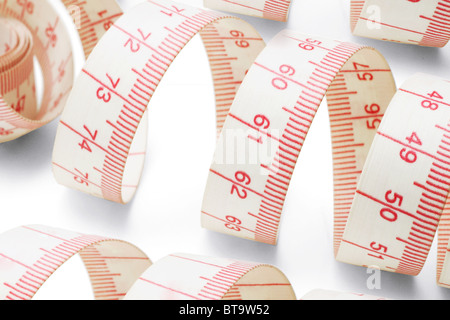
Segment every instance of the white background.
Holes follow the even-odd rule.
[[[439,288],[435,283],[436,243],[421,275],[416,278],[382,272],[380,290],[368,290],[366,282],[370,275],[366,269],[335,262],[332,250],[333,208],[331,145],[326,104],[322,105],[300,157],[288,195],[282,219],[279,244],[274,247],[234,238],[200,229],[200,212],[204,190],[215,143],[215,118],[213,88],[205,53],[199,39],[195,39],[182,53],[168,72],[150,105],[150,124],[148,156],[140,187],[134,201],[126,206],[110,203],[57,185],[52,174],[51,159],[57,121],[18,140],[0,145],[0,233],[26,224],[41,224],[126,240],[138,246],[155,262],[171,253],[180,252],[267,263],[279,267],[291,281],[298,298],[316,288],[363,293],[393,299],[450,299],[450,290]],[[353,37],[349,25],[349,0],[293,0],[289,23],[282,23],[241,16],[254,26],[267,41],[284,28],[294,29],[308,34],[371,45],[383,53],[392,67],[398,86],[417,71],[450,78],[450,45],[443,49],[415,47]],[[36,297],[42,299],[91,299],[92,295],[87,275],[79,259],[75,258],[60,269],[44,286]],[[183,3],[202,7],[202,0],[178,0]],[[121,4],[125,10],[140,1],[122,0]],[[77,69],[82,67],[82,59],[77,59]],[[81,51],[76,46],[77,58]]]

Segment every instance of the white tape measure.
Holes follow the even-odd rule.
[[[2,65],[0,77],[2,85],[0,93],[0,143],[16,139],[53,121],[61,112],[73,83],[73,58],[71,48],[70,37],[56,10],[49,1],[39,1],[39,5],[32,0],[17,0],[13,1],[4,1],[0,6],[0,15],[14,20],[1,20],[2,37],[6,36],[1,41],[2,46],[0,50]],[[81,1],[71,1],[67,0],[63,3],[69,8],[77,8],[80,19],[80,33],[86,56],[101,36],[121,13],[115,1],[98,1],[94,4]],[[33,60],[34,56],[39,61],[43,77],[44,89],[40,103],[37,102],[36,91],[33,70]],[[95,10],[90,12],[83,10],[87,6]],[[4,66],[3,61],[8,62]]]
[[[55,10],[45,1],[39,7],[32,1],[6,1],[0,10],[6,18],[0,20],[1,89],[0,114],[0,142],[13,140],[52,121],[66,107],[61,119],[54,149],[53,166],[57,182],[101,198],[127,204],[137,190],[146,152],[147,106],[164,74],[176,56],[195,34],[201,34],[210,61],[216,96],[218,142],[216,155],[211,168],[202,211],[203,226],[214,231],[270,244],[276,244],[283,205],[298,156],[319,105],[326,94],[329,107],[333,144],[335,195],[335,254],[338,261],[363,266],[377,266],[386,271],[417,275],[426,261],[436,230],[440,229],[438,249],[438,285],[450,288],[449,253],[450,225],[446,205],[449,187],[450,128],[446,109],[450,92],[447,81],[420,74],[407,81],[397,93],[388,64],[376,50],[286,30],[282,32],[266,47],[260,35],[249,24],[236,18],[162,0],[147,1],[124,15],[114,1],[83,2],[64,1],[69,10],[78,9],[81,17],[79,33],[88,60],[72,89],[73,60],[68,37]],[[273,271],[271,266],[174,254],[144,272],[152,262],[139,250],[125,245],[124,256],[114,256],[117,260],[138,260],[136,268],[116,284],[114,291],[104,296],[103,286],[93,287],[97,298],[160,298],[165,296],[199,298],[288,298],[294,295],[287,280],[277,269],[266,284],[259,279],[258,285],[278,289],[252,290],[257,286],[242,277],[255,269]],[[34,251],[32,236],[14,231],[4,236],[5,250],[0,258],[6,266],[21,266],[6,277],[8,299],[27,299],[33,297],[40,274],[44,280],[59,265],[58,254],[70,247],[70,255],[80,251],[84,261],[97,250],[108,252],[110,240],[39,227],[25,227],[28,231],[64,241],[42,245],[49,255],[15,253],[9,244],[17,242]],[[169,276],[157,270],[185,270],[204,278],[179,287],[158,282]],[[45,86],[42,102],[37,101],[32,70],[34,55],[40,60]],[[237,270],[228,288],[215,297],[213,278]],[[261,1],[263,17],[284,21],[290,2],[284,3],[286,12],[266,10],[271,1]],[[427,30],[421,39],[411,38],[409,43],[442,47],[446,38],[426,36]],[[126,264],[106,262],[108,275],[119,274]],[[309,298],[347,298],[359,296],[319,292]],[[190,264],[216,266],[212,269],[191,267]],[[22,287],[24,274],[28,279],[26,290]],[[365,6],[361,6],[358,17],[363,16]],[[218,9],[237,11],[232,6]]]
[[[216,91],[217,125],[220,131],[235,95],[249,67],[264,46],[264,42],[256,31],[244,21],[210,12],[166,1],[149,1],[141,4],[131,10],[114,24],[111,30],[105,34],[90,56],[74,86],[62,116],[56,140],[53,163],[56,180],[60,183],[109,200],[127,204],[132,198],[138,185],[146,150],[146,120],[140,123],[147,106],[163,75],[177,54],[192,37],[200,32],[209,56]],[[105,52],[116,52],[106,56]],[[138,134],[138,126],[143,134]]]
[[[214,162],[211,168],[202,211],[202,221],[205,228],[243,238],[276,245],[283,204],[297,159],[318,107],[326,94],[328,99],[333,144],[335,195],[335,253],[338,261],[365,266],[377,266],[384,270],[415,275],[422,269],[439,223],[448,192],[445,173],[447,169],[444,137],[447,124],[445,109],[447,93],[446,82],[423,75],[416,76],[401,89],[392,101],[396,88],[389,66],[383,57],[374,49],[300,34],[292,31],[283,31],[265,48],[261,37],[246,23],[240,20],[169,2],[152,0],[137,6],[119,20],[105,35],[91,54],[71,93],[59,127],[54,154],[54,174],[59,183],[122,204],[131,200],[138,185],[145,153],[145,134],[139,134],[138,127],[146,129],[146,107],[163,75],[176,55],[193,36],[200,32],[206,45],[214,77],[218,110],[218,129],[221,133]],[[448,286],[445,257],[448,239],[445,235],[446,225],[442,224],[443,229],[440,248],[439,285]],[[407,106],[410,117],[399,117]],[[390,102],[389,119],[384,115]],[[386,162],[382,174],[379,166]],[[398,129],[391,123],[401,123]]]
[[[448,82],[425,75],[417,75],[404,85],[391,102],[387,114],[386,108],[395,90],[389,66],[376,51],[319,38],[309,38],[286,30],[275,38],[258,58],[248,73],[234,102],[218,143],[215,160],[211,168],[203,206],[203,226],[212,230],[270,244],[276,244],[282,209],[299,153],[319,105],[326,93],[329,107],[333,146],[335,195],[335,253],[339,261],[364,266],[377,266],[386,271],[417,275],[425,262],[441,218],[449,190],[446,134],[448,129],[447,98],[450,94]],[[225,160],[239,158],[239,148],[229,142],[228,133],[244,132],[248,143],[267,151],[275,145],[275,151],[267,157],[248,159],[240,163]],[[438,267],[439,286],[448,286],[448,272]],[[443,224],[442,241],[448,245],[447,225]],[[442,259],[448,249],[440,247],[440,263],[445,265]],[[283,54],[275,53],[281,47]]]
[[[35,225],[20,227],[0,235],[0,298],[8,300],[31,300],[39,289],[54,272],[75,254],[80,254],[90,278],[96,300],[274,300],[295,300],[296,296],[289,281],[281,271],[273,266],[258,263],[237,261],[228,259],[204,257],[185,254],[173,254],[153,264],[146,254],[132,244],[123,241],[42,226]],[[375,297],[318,290],[306,295],[304,300],[330,299],[334,300],[357,299],[382,299]]]
[[[216,10],[220,10],[262,18],[285,22],[288,18],[291,0],[204,0],[204,6]]]
[[[446,45],[450,39],[450,24],[448,20],[448,8],[450,2],[446,0],[394,0],[390,1],[376,0],[367,0],[363,1],[351,0],[351,27],[355,35],[382,40],[425,46],[436,47],[442,47]]]

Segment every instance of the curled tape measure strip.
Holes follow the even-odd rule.
[[[355,35],[382,40],[425,46],[436,47],[442,47],[446,45],[450,39],[450,24],[448,20],[448,9],[450,1],[446,0],[396,0],[392,1],[372,0],[367,0],[363,1],[351,0],[351,27]]]
[[[204,0],[204,5],[209,8],[219,10],[242,14],[284,22],[287,21],[288,17],[291,0]]]
[[[213,258],[182,254],[174,254],[162,259],[154,264],[140,249],[127,242],[96,236],[87,235],[43,226],[23,226],[0,235],[0,298],[8,300],[30,300],[53,273],[70,258],[79,253],[88,271],[96,300],[258,300],[295,300],[296,296],[286,276],[278,269],[270,265],[219,258]],[[381,299],[376,297],[357,295],[318,290],[306,295],[304,300],[330,299],[334,300],[357,299]]]
[[[350,263],[380,266],[384,270],[417,276],[423,267],[442,216],[441,230],[442,240],[446,242],[445,247],[440,246],[437,279],[440,286],[450,287],[448,269],[443,271],[448,242],[448,192],[450,185],[448,172],[450,171],[449,128],[450,113],[448,107],[450,92],[450,85],[448,81],[420,74],[407,81],[394,97],[386,113],[375,138],[358,185],[344,235],[336,259]]]
[[[333,146],[335,198],[335,254],[339,261],[365,266],[378,266],[384,270],[415,275],[422,269],[441,218],[448,193],[446,151],[446,113],[447,82],[424,75],[417,75],[399,91],[392,101],[396,88],[389,66],[383,57],[374,49],[357,45],[302,35],[292,31],[283,31],[266,47],[254,29],[241,20],[168,2],[149,1],[138,6],[120,19],[102,39],[92,53],[70,96],[58,130],[54,155],[54,174],[60,183],[109,200],[126,204],[133,196],[139,181],[145,153],[145,134],[139,135],[138,128],[146,128],[146,107],[162,76],[177,54],[191,37],[200,32],[206,45],[213,71],[218,108],[218,129],[221,133],[214,162],[211,168],[202,209],[202,223],[205,228],[243,238],[276,245],[283,204],[297,159],[318,107],[326,94],[329,107]],[[441,224],[438,275],[440,286],[448,286],[448,225],[444,217]],[[240,158],[238,145],[226,143],[236,138],[237,133],[253,151],[245,150],[243,163],[235,163]],[[246,159],[262,150],[272,152],[264,158]],[[383,117],[390,102],[390,118]],[[383,175],[377,166],[378,161],[383,164]],[[104,54],[115,51],[114,56]]]
[[[1,40],[3,55],[0,57],[2,61],[8,61],[8,65],[2,65],[0,77],[1,82],[0,103],[0,142],[11,141],[45,125],[55,119],[61,112],[68,94],[73,84],[74,73],[70,37],[62,22],[60,17],[50,1],[39,1],[39,6],[33,0],[16,0],[14,1],[4,1],[0,6],[0,15],[14,20],[0,20],[2,35],[10,35]],[[80,17],[80,27],[79,31],[86,56],[105,31],[104,25],[100,26],[98,22],[103,21],[112,23],[121,10],[114,1],[98,1],[92,2],[69,0],[62,1],[69,10],[77,10]],[[33,56],[39,61],[44,81],[44,90],[41,103],[37,102],[33,70]]]
[[[103,37],[93,51],[75,84],[63,113],[56,138],[53,161],[55,177],[62,184],[110,200],[122,203],[128,203],[135,193],[140,177],[146,149],[146,108],[163,75],[178,53],[193,36],[200,32],[209,57],[216,92],[217,126],[220,131],[235,95],[246,72],[265,44],[260,36],[252,27],[242,20],[166,1],[149,1],[139,5],[120,18]]]
[[[450,96],[448,81],[424,75],[416,75],[400,89],[385,111],[396,88],[389,67],[383,58],[374,50],[317,38],[308,38],[285,30],[276,38],[258,58],[245,79],[231,109],[218,144],[215,160],[211,168],[203,206],[203,226],[212,230],[270,244],[276,244],[282,209],[298,156],[317,110],[326,92],[329,109],[333,146],[335,201],[335,253],[339,261],[364,266],[377,266],[387,271],[416,275],[420,272],[426,260],[442,215],[447,213],[445,206],[449,190],[447,134],[449,117],[446,98]],[[239,158],[239,148],[227,143],[229,133],[243,132],[249,142],[264,150],[276,150],[270,156],[239,164],[227,162],[224,154],[232,159]],[[448,241],[448,223],[442,222],[442,239],[439,253],[438,284],[448,287],[448,271],[442,272]],[[275,54],[281,47],[283,54]]]
[[[391,102],[395,87],[389,67],[381,55],[372,49],[318,38],[308,38],[290,31],[284,31],[272,41],[259,57],[248,73],[232,106],[217,146],[216,156],[212,165],[203,205],[203,226],[212,230],[270,244],[276,244],[282,209],[299,153],[323,96],[327,94],[332,135],[334,166],[335,208],[334,247],[338,261],[364,266],[377,266],[387,271],[416,275],[420,272],[426,260],[442,215],[447,213],[445,206],[450,185],[448,179],[448,112],[449,82],[424,75],[416,75],[402,87]],[[227,159],[240,159],[239,148],[229,144],[227,134],[242,132],[249,142],[264,150],[275,150],[268,156],[244,161],[240,164],[227,162]],[[448,224],[445,218],[442,223],[442,239],[439,253],[438,284],[448,287],[448,267],[443,268],[448,242]]]
[[[214,162],[211,168],[203,205],[203,226],[215,231],[233,234],[240,237],[276,245],[281,212],[290,180],[300,151],[319,105],[327,92],[331,117],[335,162],[336,204],[337,214],[335,233],[339,243],[345,225],[349,188],[354,187],[358,179],[377,126],[395,90],[395,84],[388,65],[384,59],[377,51],[352,44],[305,36],[291,31],[282,31],[259,56],[248,73],[233,104],[218,143]],[[240,133],[255,148],[259,148],[261,157],[253,159],[243,158],[238,149],[227,141],[234,138],[226,136]],[[227,160],[242,159],[240,164]],[[373,109],[363,108],[367,106],[377,105]]]

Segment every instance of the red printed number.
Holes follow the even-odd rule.
[[[423,100],[421,104],[423,108],[433,110],[431,111],[435,111],[439,109],[439,105],[437,102],[430,100]],[[437,99],[442,100],[445,98],[436,91],[434,91],[431,93],[427,95],[432,99]]]
[[[282,77],[272,79],[272,86],[279,90],[285,90],[288,88],[288,84],[287,80]],[[288,65],[281,65],[279,69],[280,73],[285,76],[294,76],[296,72],[296,70],[292,67]]]
[[[372,242],[370,246],[372,250],[380,252],[387,255],[388,249],[387,247],[377,243],[378,242]],[[378,256],[371,254],[367,254],[370,256],[379,259],[384,260],[384,258],[382,254],[381,254]]]
[[[242,171],[239,171],[235,173],[235,180],[246,185],[250,185],[252,180],[250,176],[246,173]],[[245,189],[244,188],[240,189],[239,190],[239,186],[235,185],[233,185],[231,191],[231,195],[235,194],[240,198],[242,199],[246,199],[248,195]]]
[[[247,41],[243,39],[238,39],[240,40],[236,40],[235,43],[238,47],[242,48],[246,48],[250,47],[250,43]],[[232,30],[231,32],[230,30],[230,35],[234,38],[244,38],[245,36],[246,35],[242,32],[237,30]]]
[[[381,109],[381,107],[377,104],[369,104],[365,106],[365,112],[370,115],[375,115],[379,113]],[[374,119],[368,120],[366,121],[368,130],[369,129],[376,130],[381,123],[381,120],[376,118]]]
[[[411,164],[416,162],[418,158],[417,154],[414,150],[410,150],[407,148],[403,148],[400,153],[400,158],[406,162]],[[416,144],[420,146],[422,146],[422,142],[418,136],[416,132],[413,132],[411,136],[406,138],[406,139],[409,143],[410,144]]]
[[[84,185],[89,186],[88,180],[89,180],[89,173],[83,174],[80,170],[76,169],[75,170],[79,175],[74,176],[74,180],[81,184],[86,184]]]
[[[135,42],[133,38],[129,38],[125,44],[124,47],[126,47],[128,46],[131,51],[131,52],[135,53],[139,51],[140,49],[141,48],[139,43],[137,42]]]
[[[104,30],[107,31],[109,30],[114,23],[114,22],[108,19],[108,20],[103,23]],[[108,13],[107,10],[103,10],[103,11],[98,12],[98,16],[102,19],[106,19],[103,17]]]
[[[401,207],[403,202],[403,196],[402,196],[397,193],[395,193],[391,190],[389,190],[385,195],[385,200],[389,203],[398,205],[398,207]],[[393,209],[389,208],[382,208],[380,212],[380,216],[387,221],[392,222],[393,222],[397,221],[398,217],[398,216],[397,212]]]
[[[256,126],[262,129],[268,129],[270,126],[270,121],[266,116],[262,115],[258,115],[254,117],[254,122]],[[249,135],[248,138],[255,141],[260,144],[264,144],[263,139],[262,137],[255,137],[251,135]]]
[[[307,41],[305,42],[301,42],[299,45],[300,48],[309,51],[311,51],[315,49],[315,45],[320,45],[323,43],[319,41],[309,38],[305,40]]]
[[[84,129],[88,134],[91,141],[95,141],[97,137],[98,134],[98,130],[96,130],[93,134],[92,131],[85,125],[84,124]],[[89,140],[86,139],[81,143],[79,145],[83,151],[84,150],[85,150],[91,153],[92,153],[92,150],[89,143]]]
[[[106,91],[107,90],[103,87],[99,87],[97,91],[97,97],[99,100],[103,100],[105,103],[109,103],[112,97],[110,92]],[[119,78],[116,80],[115,80],[108,74],[106,74],[107,79],[108,78],[113,89],[116,89],[118,86],[120,82],[120,78]]]
[[[357,78],[361,81],[370,81],[374,80],[374,77],[372,73],[368,72],[363,72],[365,71],[360,69],[368,69],[371,67],[368,65],[361,64],[354,62],[353,65],[354,65],[354,69],[358,71],[362,71],[357,73]]]
[[[229,223],[226,223],[225,225],[228,229],[233,230],[239,232],[241,231],[241,228],[239,227],[242,223],[242,221],[232,216],[227,216],[226,219]]]

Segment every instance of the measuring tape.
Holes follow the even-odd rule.
[[[448,9],[450,1],[446,0],[395,0],[391,1],[375,0],[367,0],[363,1],[351,0],[351,27],[354,35],[383,40],[423,46],[438,47],[442,47],[446,45],[450,39],[450,24],[448,20]]]
[[[97,236],[89,235],[38,225],[20,227],[0,235],[0,297],[4,300],[31,300],[48,278],[61,266],[74,255],[79,254],[89,275],[96,300],[276,300],[295,300],[296,296],[289,281],[283,273],[274,266],[257,263],[237,261],[228,259],[204,257],[185,254],[173,254],[162,259],[154,264],[141,250],[128,242]],[[305,296],[303,300],[329,299],[333,300],[360,299],[382,299],[369,296],[317,290]]]
[[[208,8],[242,14],[284,22],[288,21],[288,17],[291,0],[204,0],[204,6]]]
[[[403,86],[391,101],[396,88],[390,70],[385,60],[374,50],[320,38],[310,38],[285,30],[275,38],[258,58],[248,73],[235,100],[217,146],[215,161],[211,167],[202,210],[203,226],[212,230],[274,245],[277,241],[282,209],[297,159],[318,107],[326,93],[328,102],[332,135],[334,166],[335,211],[334,244],[336,257],[339,261],[362,266],[376,266],[387,271],[416,275],[420,272],[426,260],[442,215],[448,214],[445,208],[449,187],[449,169],[447,139],[450,115],[447,107],[450,90],[449,82],[426,75],[416,75]],[[223,154],[232,159],[239,158],[239,148],[229,143],[228,132],[244,132],[248,143],[263,150],[276,149],[270,156],[237,163],[227,162]],[[442,238],[439,252],[438,285],[449,287],[448,262],[444,259],[448,252],[448,220],[444,219],[442,225]]]
[[[448,218],[441,219],[448,193],[448,167],[445,135],[447,130],[446,98],[450,93],[445,81],[424,75],[416,75],[396,93],[396,86],[388,64],[376,49],[309,36],[286,30],[275,37],[267,47],[254,29],[242,20],[166,1],[148,1],[136,7],[117,21],[95,47],[75,84],[61,119],[55,145],[53,165],[56,179],[62,184],[111,201],[126,203],[131,200],[138,186],[145,155],[146,108],[159,82],[175,56],[195,34],[200,33],[205,43],[213,73],[218,111],[217,127],[220,134],[215,158],[210,172],[202,209],[202,225],[207,229],[274,245],[277,241],[282,209],[297,159],[316,112],[325,94],[329,105],[334,161],[335,210],[334,247],[338,261],[364,266],[375,266],[387,271],[417,275],[423,267],[440,221],[441,231],[439,250],[438,284],[448,287]]]
[[[102,38],[91,54],[74,86],[62,115],[56,138],[53,160],[54,173],[58,182],[105,199],[121,203],[128,203],[132,198],[138,185],[145,157],[146,141],[146,108],[162,77],[178,53],[195,34],[200,33],[209,57],[216,93],[217,127],[220,132],[231,104],[248,68],[265,45],[260,35],[247,23],[236,18],[167,1],[149,1],[139,5],[120,18]],[[113,51],[114,55],[104,54]]]
[[[18,138],[53,121],[61,112],[68,95],[73,84],[74,71],[70,37],[58,13],[50,1],[16,0],[4,0],[0,5],[0,16],[5,17],[0,20],[1,39],[0,58],[1,64],[0,79],[1,83],[0,94],[0,143],[10,141]],[[76,10],[79,18],[79,32],[86,57],[102,35],[121,13],[120,8],[113,0],[92,1],[62,0],[70,12]],[[38,101],[33,64],[34,56],[39,62],[43,78],[44,88],[40,101]]]
[[[449,82],[426,75],[416,75],[399,90],[393,99],[395,85],[388,65],[381,55],[372,49],[319,38],[309,38],[291,31],[284,31],[273,40],[258,58],[248,73],[234,102],[217,145],[216,157],[211,167],[202,210],[203,227],[216,231],[274,245],[277,241],[282,209],[297,159],[317,110],[325,94],[328,100],[333,145],[335,206],[334,248],[337,260],[361,266],[375,266],[387,271],[416,275],[420,272],[426,260],[442,215],[448,214],[445,208],[449,187],[447,139],[450,115],[447,107],[450,90]],[[276,150],[267,157],[254,157],[239,163],[226,161],[240,158],[239,148],[229,142],[228,132],[244,132],[247,143],[262,150]],[[438,284],[449,288],[448,276],[448,220],[444,219],[442,225],[442,238],[439,250]]]

